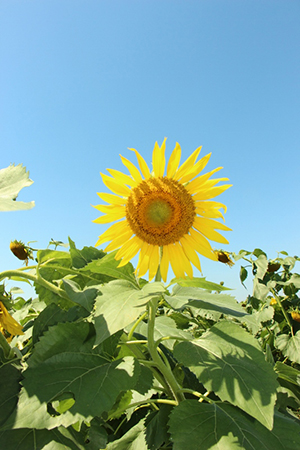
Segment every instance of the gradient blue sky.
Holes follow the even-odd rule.
[[[79,248],[93,245],[106,227],[91,223],[99,214],[90,205],[99,203],[96,193],[104,190],[99,172],[109,168],[124,170],[118,154],[135,159],[127,147],[135,147],[150,164],[154,143],[167,137],[167,157],[178,140],[185,159],[198,146],[203,145],[202,155],[213,152],[207,171],[219,166],[225,167],[219,174],[229,177],[233,187],[215,200],[227,204],[226,224],[234,230],[225,234],[231,245],[222,248],[237,252],[242,248],[249,250],[259,247],[266,251],[269,257],[277,257],[277,251],[285,250],[292,255],[299,254],[300,122],[300,2],[296,0],[148,0],[0,0],[0,91],[0,129],[1,169],[12,163],[24,163],[35,183],[20,192],[19,200],[36,202],[35,209],[1,214],[0,271],[21,266],[9,249],[10,240],[37,241],[34,246],[44,249],[52,238],[66,242],[69,235]],[[239,264],[232,268],[201,258],[203,275],[215,282],[223,281],[235,290],[240,301],[249,293],[239,286]]]

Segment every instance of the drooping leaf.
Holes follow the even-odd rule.
[[[300,364],[300,329],[294,336],[290,336],[286,334],[282,334],[278,335],[275,341],[276,347],[287,357],[292,361],[297,363]]]
[[[134,269],[131,263],[129,263],[122,267],[118,267],[120,261],[115,260],[115,256],[117,251],[108,254],[102,258],[93,261],[86,265],[82,270],[85,271],[89,271],[93,273],[107,275],[115,279],[119,279],[126,280],[136,285],[136,279],[134,273]]]
[[[158,450],[162,448],[163,444],[169,442],[169,435],[167,426],[169,418],[170,413],[173,407],[169,405],[164,405],[164,404],[160,406],[158,413],[157,411],[152,413],[147,417],[145,422],[146,428],[145,432],[146,436],[146,441],[149,449],[154,450]]]
[[[274,429],[270,431],[258,422],[253,420],[239,409],[225,403],[211,404],[200,403],[196,400],[186,400],[173,409],[170,416],[169,429],[174,446],[172,450],[180,450],[184,449],[195,450],[255,450],[259,449],[270,450],[295,450],[299,445],[299,432],[300,428],[298,424],[284,416],[276,414]]]
[[[124,328],[138,318],[141,312],[145,310],[147,302],[154,296],[160,295],[166,290],[161,283],[150,283],[145,285],[141,290],[134,287],[130,282],[123,280],[116,280],[109,283],[101,288],[102,295],[96,298],[95,307],[95,317],[96,339],[95,345],[99,344],[116,332]]]
[[[23,384],[29,396],[36,395],[41,402],[52,402],[55,400],[59,400],[64,393],[73,394],[76,403],[68,411],[73,414],[78,413],[90,419],[94,416],[99,416],[105,411],[109,411],[112,407],[119,393],[134,388],[139,376],[140,370],[140,365],[133,357],[127,357],[111,362],[98,355],[91,353],[64,352],[51,357],[42,363],[37,367],[27,369],[24,373],[24,377]]]
[[[174,357],[193,371],[207,390],[215,392],[222,400],[237,406],[259,421],[270,430],[273,425],[273,415],[276,398],[276,390],[278,386],[275,373],[271,365],[265,361],[265,357],[257,340],[238,325],[225,321],[218,323],[199,338],[189,342],[181,342],[174,348]]]
[[[29,177],[29,172],[26,172],[26,168],[21,164],[16,165],[11,165],[6,168],[0,170],[0,211],[6,211],[27,210],[33,208],[35,205],[34,201],[26,202],[16,201],[18,195],[21,190],[25,187],[30,186],[33,182]]]
[[[179,286],[186,287],[196,287],[210,291],[214,291],[219,292],[226,290],[231,290],[231,288],[228,288],[222,285],[208,281],[207,281],[205,277],[200,278],[194,277],[192,279],[188,278],[184,279],[185,278],[175,278],[170,281],[169,285],[178,284]]]
[[[218,313],[235,317],[244,317],[246,313],[242,306],[237,302],[235,298],[227,294],[215,294],[207,292],[207,291],[192,287],[185,287],[175,286],[171,295],[165,295],[166,300],[170,306],[176,310],[179,310],[183,308],[192,308],[196,315],[200,315],[206,317],[210,313],[218,312]]]

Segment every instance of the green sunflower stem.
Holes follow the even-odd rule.
[[[185,399],[184,395],[171,370],[163,361],[159,355],[157,349],[154,337],[155,320],[159,298],[154,298],[149,301],[148,306],[149,310],[148,323],[148,349],[152,359],[161,374],[169,387],[176,402],[179,403]]]
[[[42,286],[63,298],[70,300],[69,299],[69,298],[64,290],[63,290],[41,277],[37,270],[37,275],[33,275],[19,270],[9,270],[0,273],[0,281],[1,281],[6,278],[12,278],[16,277],[31,281]]]

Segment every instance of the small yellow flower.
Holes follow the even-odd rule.
[[[271,298],[270,303],[271,306],[273,306],[277,305],[277,302],[275,298]]]
[[[98,193],[99,197],[109,204],[94,207],[105,214],[93,222],[101,224],[117,221],[100,236],[95,246],[111,241],[105,250],[110,251],[118,249],[115,259],[121,260],[119,267],[126,264],[139,252],[139,258],[136,271],[139,278],[149,272],[149,280],[153,279],[157,272],[159,264],[162,278],[166,281],[169,264],[171,264],[175,276],[181,278],[187,274],[191,279],[194,275],[191,263],[201,272],[200,260],[197,253],[216,261],[217,257],[210,244],[209,240],[225,244],[229,243],[217,230],[229,230],[231,229],[214,219],[224,218],[219,209],[226,211],[226,205],[210,200],[223,192],[232,185],[227,184],[216,186],[219,181],[229,180],[227,178],[209,179],[213,174],[223,168],[219,167],[201,176],[198,176],[208,163],[211,153],[196,161],[202,147],[197,148],[184,163],[180,166],[181,148],[177,142],[168,162],[165,175],[165,139],[160,147],[155,143],[152,159],[153,171],[151,173],[144,159],[135,149],[131,149],[136,155],[139,169],[129,160],[121,156],[122,163],[128,169],[130,176],[113,169],[107,169],[111,177],[101,174],[104,183],[112,193]],[[159,249],[162,249],[162,258],[159,262]]]
[[[222,251],[218,251],[216,250],[215,252],[217,256],[219,262],[226,264],[231,267],[232,265],[233,267],[234,263],[230,258],[230,254],[228,252]]]
[[[23,335],[22,326],[10,315],[2,302],[0,300],[0,331],[5,337],[7,331],[10,335],[10,337],[6,340],[10,341],[15,335]]]
[[[298,307],[294,308],[293,308],[289,310],[290,313],[293,320],[300,323],[300,311]]]
[[[33,259],[32,249],[24,244],[22,241],[15,240],[10,242],[10,249],[15,256],[19,259],[25,261],[27,267],[28,263],[28,258]]]

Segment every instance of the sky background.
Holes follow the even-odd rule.
[[[119,153],[135,162],[134,154],[126,148],[136,148],[150,165],[154,143],[167,137],[167,158],[178,141],[182,148],[182,161],[201,144],[203,156],[212,151],[207,171],[219,166],[225,167],[218,175],[228,177],[234,186],[215,199],[227,205],[226,223],[233,231],[225,233],[230,245],[212,244],[216,247],[236,252],[243,248],[250,251],[257,247],[262,248],[270,258],[275,258],[278,251],[285,250],[291,255],[299,255],[300,127],[300,0],[9,0],[0,0],[0,169],[12,163],[26,165],[34,184],[22,190],[17,200],[36,202],[33,210],[1,213],[0,224],[0,270],[16,269],[21,265],[8,248],[11,240],[34,241],[34,248],[46,248],[51,238],[66,242],[69,235],[79,248],[93,245],[108,226],[91,223],[100,214],[90,205],[100,203],[97,192],[106,191],[99,173],[110,167],[124,171]],[[203,276],[214,282],[224,281],[227,286],[234,288],[233,294],[241,301],[251,292],[251,282],[247,292],[239,283],[239,263],[230,268],[220,263],[214,263],[201,257]]]

